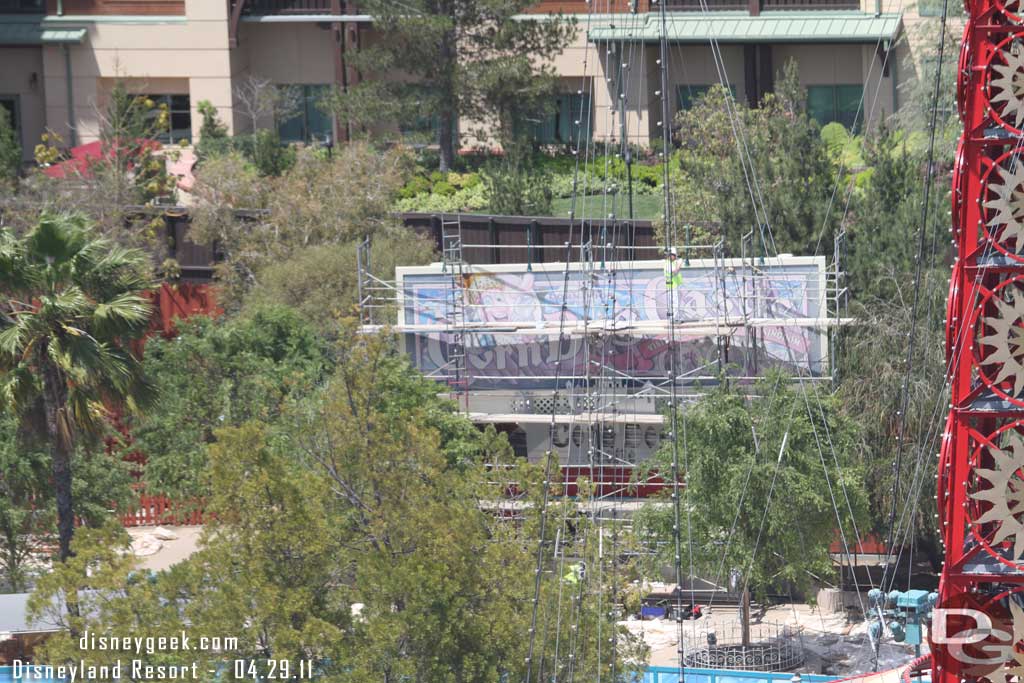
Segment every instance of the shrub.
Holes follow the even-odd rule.
[[[11,183],[16,182],[21,167],[22,151],[11,122],[6,108],[0,107],[0,183]]]
[[[550,174],[536,163],[535,159],[528,155],[520,146],[512,145],[503,159],[493,161],[485,167],[484,176],[490,198],[489,211],[495,214],[506,215],[550,215],[553,196],[550,180]]]
[[[399,190],[399,198],[406,199],[414,197],[421,194],[429,193],[431,189],[431,184],[424,176],[414,176]]]
[[[200,130],[200,141],[205,142],[209,140],[226,138],[228,134],[227,128],[219,119],[218,112],[209,100],[200,100],[197,105],[197,110],[202,117],[202,122]]]
[[[224,154],[234,150],[242,154],[246,160],[253,164],[261,176],[280,176],[294,165],[296,158],[295,148],[282,143],[276,131],[270,130],[261,130],[251,135],[240,135],[229,138],[213,138],[208,144],[201,139],[200,156],[205,157]]]
[[[456,189],[453,185],[446,181],[441,181],[434,184],[432,188],[432,193],[437,195],[449,197],[456,193]]]

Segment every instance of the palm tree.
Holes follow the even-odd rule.
[[[103,433],[107,409],[114,407],[134,408],[148,393],[139,361],[127,345],[146,331],[152,309],[142,292],[151,286],[149,258],[138,250],[127,249],[94,235],[87,218],[79,214],[56,214],[43,212],[34,228],[21,239],[5,228],[0,231],[0,406],[12,410],[39,436],[44,436],[50,456],[58,521],[60,561],[68,559],[74,528],[71,458],[79,444],[92,442]]]

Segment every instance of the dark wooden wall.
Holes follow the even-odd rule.
[[[659,251],[643,248],[657,246],[652,223],[648,221],[623,221],[577,220],[572,222],[561,218],[472,215],[461,215],[461,228],[464,260],[471,264],[493,264],[563,262],[567,259],[566,241],[574,245],[569,260],[580,260],[578,245],[583,241],[590,241],[596,250],[600,244],[611,244],[605,255],[607,260],[644,260],[662,258]],[[402,216],[405,225],[431,238],[437,249],[441,250],[442,221],[456,220],[458,216],[420,213],[407,213]]]
[[[185,0],[63,0],[63,11],[65,15],[185,15]],[[57,0],[47,0],[47,14],[57,14]],[[203,0],[211,3],[218,0]]]

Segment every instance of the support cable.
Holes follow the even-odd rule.
[[[886,545],[887,551],[883,574],[883,582],[889,570],[889,561],[892,555],[892,543],[896,520],[898,495],[900,483],[907,416],[909,405],[909,388],[912,375],[920,297],[920,288],[930,206],[930,195],[934,172],[934,149],[939,98],[941,87],[941,76],[945,42],[948,0],[943,0],[939,44],[929,128],[929,142],[927,158],[927,167],[923,198],[917,255],[915,259],[915,270],[909,334],[905,364],[906,369],[902,386],[894,470],[893,497],[890,511]]]

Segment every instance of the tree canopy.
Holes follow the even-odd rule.
[[[383,0],[368,0],[363,9],[374,16],[375,28],[382,33],[382,40],[353,56],[356,66],[371,73],[391,69],[410,75],[407,81],[368,78],[335,97],[332,110],[342,118],[367,127],[382,121],[397,122],[399,129],[428,129],[440,150],[440,170],[447,171],[453,167],[460,121],[475,122],[481,141],[486,142],[485,125],[496,127],[502,143],[509,141],[514,126],[526,115],[534,115],[545,108],[545,98],[554,93],[556,77],[553,67],[546,61],[563,51],[576,32],[574,21],[561,16],[530,16],[525,13],[534,3],[529,0],[412,0],[400,4]]]
[[[35,433],[45,437],[55,489],[61,561],[69,556],[76,511],[73,504],[72,457],[76,450],[93,444],[106,431],[108,410],[116,406],[130,410],[150,395],[138,359],[126,344],[140,337],[148,327],[151,308],[143,293],[150,283],[148,258],[140,251],[127,249],[95,236],[83,215],[42,213],[36,226],[19,240],[7,229],[0,230],[0,291],[4,292],[3,316],[0,320],[0,396],[5,408],[21,416]]]
[[[79,556],[41,581],[32,603],[33,615],[70,620],[52,611],[54,603],[82,594],[83,607],[71,626],[145,634],[175,631],[187,622],[190,634],[237,634],[240,642],[231,657],[310,660],[321,675],[336,681],[417,680],[494,683],[523,677],[529,630],[537,517],[528,505],[523,525],[509,524],[491,509],[496,494],[515,482],[531,500],[538,501],[544,485],[539,467],[514,462],[507,440],[493,431],[480,432],[436,394],[436,385],[413,372],[388,339],[357,334],[349,327],[337,345],[336,365],[319,387],[271,421],[252,420],[214,430],[203,474],[210,483],[202,550],[180,564],[147,580],[117,550],[125,542],[111,529],[81,534]],[[591,600],[574,606],[556,579],[544,582],[542,595],[550,638],[578,639],[578,652],[594,653],[598,635],[617,632],[610,615]],[[70,635],[60,633],[43,646],[51,662],[83,657]],[[623,631],[615,670],[628,671],[627,659],[639,653],[639,646]],[[590,675],[610,661],[597,662],[590,654],[578,662],[577,674]],[[557,610],[581,609],[580,619],[555,621]],[[567,667],[547,650],[548,667]],[[99,663],[106,653],[87,653]]]
[[[835,574],[828,548],[841,530],[852,545],[855,525],[866,531],[866,498],[856,458],[857,426],[840,412],[838,402],[829,394],[809,386],[795,388],[780,375],[766,377],[750,392],[728,381],[709,388],[700,400],[679,409],[677,423],[680,470],[685,473],[685,492],[682,498],[683,571],[688,573],[691,558],[699,575],[722,584],[732,570],[738,570],[751,590],[763,595],[770,589],[806,592],[817,579]],[[641,538],[669,538],[674,521],[673,506],[648,506],[637,519]],[[667,445],[660,450],[651,465],[660,472],[671,472],[672,449]]]

